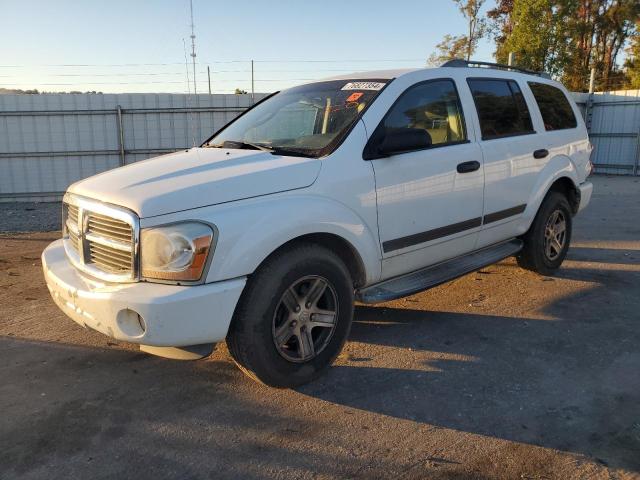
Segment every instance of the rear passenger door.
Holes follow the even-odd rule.
[[[480,145],[482,149],[484,161],[485,179],[483,226],[478,239],[478,248],[510,238],[518,234],[518,220],[524,211],[539,171],[547,158],[536,158],[546,146],[540,144],[540,138],[534,130],[530,112],[520,86],[515,80],[497,77],[493,78],[479,78],[469,77],[467,82],[475,103],[480,130]]]
[[[473,250],[481,222],[483,187],[482,154],[477,143],[469,141],[468,130],[455,82],[451,79],[433,79],[414,84],[399,95],[373,133],[366,148],[374,151],[390,131],[402,129],[421,129],[426,131],[433,144],[429,147],[371,160],[375,174],[380,239],[383,252],[382,273],[385,278],[408,272]]]

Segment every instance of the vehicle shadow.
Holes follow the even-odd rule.
[[[567,258],[569,260],[585,262],[593,262],[619,264],[634,265],[640,265],[640,250],[628,249],[595,248],[593,247],[581,247],[571,246],[568,253]]]
[[[354,408],[437,426],[587,455],[611,466],[640,471],[640,353],[636,347],[640,342],[640,298],[629,298],[629,290],[613,289],[598,270],[572,268],[561,272],[560,278],[589,279],[596,286],[546,305],[543,314],[553,320],[417,310],[401,308],[361,306],[357,308],[350,341],[396,349],[401,367],[385,366],[384,348],[334,367],[326,378],[299,390],[307,395]],[[640,282],[640,273],[615,271],[615,282]]]
[[[267,477],[292,478],[345,478],[368,477],[361,472],[374,467],[367,458],[354,460],[346,442],[334,432],[322,417],[316,418],[296,408],[306,399],[294,391],[266,389],[246,379],[231,361],[175,362],[135,352],[22,340],[0,337],[0,363],[3,367],[3,382],[0,386],[0,477],[4,479],[45,478],[100,478],[259,479]],[[398,478],[408,466],[390,457],[375,459],[375,470]],[[462,477],[444,472],[437,478],[450,479]],[[431,459],[438,464],[446,464],[446,459]],[[291,397],[299,397],[290,406]]]

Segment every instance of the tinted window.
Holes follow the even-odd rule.
[[[574,128],[577,126],[577,121],[570,104],[564,93],[559,89],[550,85],[540,83],[528,82],[540,110],[546,131]]]
[[[402,94],[399,99],[392,107],[384,120],[384,129],[416,128],[423,129],[430,135],[433,145],[441,145],[459,142],[466,140],[466,135],[463,116],[458,95],[454,83],[450,80],[435,80],[415,85]]]
[[[528,108],[521,91],[516,82],[511,80],[487,79],[468,79],[468,83],[472,92],[479,117],[483,140],[529,133],[534,132]]]

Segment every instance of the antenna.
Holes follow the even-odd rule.
[[[191,31],[191,43],[192,51],[190,55],[192,57],[193,69],[193,84],[194,94],[198,93],[197,92],[196,87],[196,62],[195,39],[196,37],[194,31],[193,6],[193,0],[190,0],[190,11],[191,25],[190,23]]]

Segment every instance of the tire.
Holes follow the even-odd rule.
[[[323,373],[339,354],[350,332],[354,306],[354,287],[349,271],[341,259],[329,249],[316,244],[300,244],[274,254],[263,263],[249,279],[237,307],[226,339],[229,350],[235,362],[243,372],[256,381],[269,386],[281,388],[290,388],[310,382]]]
[[[562,264],[569,248],[572,230],[572,215],[570,206],[566,197],[561,193],[552,191],[545,198],[530,228],[522,238],[524,246],[517,258],[518,263],[521,267],[546,276],[552,275]],[[560,225],[564,225],[563,234],[559,233],[562,229]],[[554,243],[552,237],[556,239]]]

